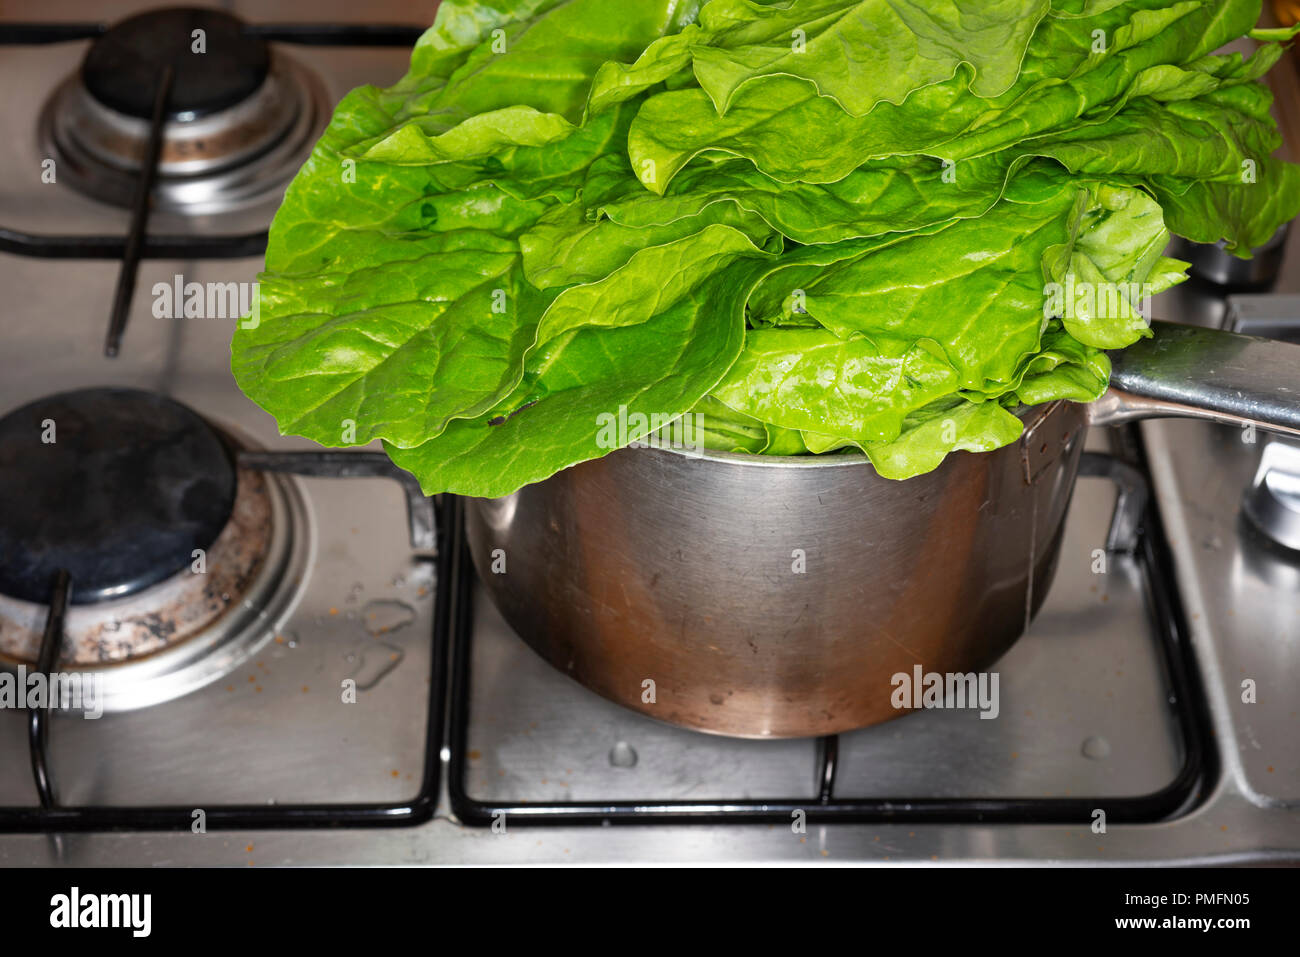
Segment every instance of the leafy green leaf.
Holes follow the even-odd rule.
[[[956,390],[957,376],[937,342],[889,337],[842,339],[826,329],[751,329],[738,359],[712,393],[722,402],[761,421],[786,428],[813,431],[865,441],[897,438],[906,414]]]
[[[974,402],[957,399],[942,399],[910,414],[899,437],[893,441],[861,443],[861,447],[878,473],[887,478],[902,480],[931,471],[938,467],[947,455],[955,451],[978,452],[992,451],[1017,440],[1023,431],[1023,425],[1015,415],[994,401]]]
[[[1300,211],[1300,172],[1271,155],[1281,142],[1260,77],[1280,59],[1289,31],[1253,32],[1266,42],[1249,57],[1216,51],[1254,28],[1260,0],[638,0],[444,0],[397,85],[350,92],[287,192],[270,232],[257,309],[233,336],[232,369],[241,388],[288,430],[331,446],[376,441],[428,491],[497,496],[632,442],[673,432],[709,449],[777,456],[862,451],[881,475],[899,480],[937,467],[949,453],[990,451],[1020,437],[1019,405],[1096,399],[1108,385],[1110,351],[1147,336],[1148,297],[1184,279],[1185,264],[1161,256],[1171,233],[1247,255]]]
[[[1154,192],[1170,228],[1177,234],[1197,243],[1211,243],[1223,241],[1227,250],[1242,258],[1248,258],[1252,249],[1260,247],[1270,240],[1280,225],[1293,219],[1300,211],[1300,167],[1269,157],[1261,157],[1250,173],[1249,182],[1232,183],[1208,181],[1174,182],[1158,179],[1154,184]]]
[[[571,288],[570,299],[548,342],[534,354],[519,390],[490,414],[451,422],[441,434],[418,446],[404,449],[385,444],[394,462],[416,475],[427,492],[446,491],[475,496],[498,496],[646,436],[691,410],[736,360],[744,339],[743,301],[767,265],[756,248],[730,227],[709,226],[699,238],[641,251],[622,270],[638,277],[644,291],[681,262],[685,242],[705,255],[699,262],[732,260],[697,283],[677,282],[677,294],[669,300],[658,294],[650,306],[614,281]],[[600,326],[580,323],[583,309],[597,309],[604,320]],[[707,251],[727,243],[729,254]],[[618,310],[631,310],[639,319],[621,315]]]
[[[769,430],[762,421],[734,410],[711,395],[704,395],[687,414],[695,420],[698,439],[703,447],[710,450],[727,452],[762,453],[770,446]]]
[[[961,77],[920,87],[899,104],[883,102],[865,116],[853,116],[803,78],[780,72],[762,76],[736,90],[726,113],[719,115],[709,95],[700,88],[656,93],[641,109],[629,133],[629,154],[645,186],[661,193],[676,174],[701,152],[716,150],[749,158],[759,169],[781,182],[837,182],[866,160],[918,153],[958,160],[997,151],[1040,134],[1081,122],[1098,122],[1122,106],[1134,81],[1148,68],[1162,64],[1193,62],[1248,29],[1258,14],[1258,0],[1230,0],[1208,5],[1192,1],[1170,5],[1127,3],[1083,19],[1045,18],[1034,34],[1016,83],[1000,96],[987,99],[974,95]],[[1096,30],[1110,39],[1105,53],[1094,53]]]

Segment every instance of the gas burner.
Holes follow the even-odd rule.
[[[66,567],[74,580],[73,604],[85,604],[133,594],[190,565],[195,549],[208,550],[228,522],[235,496],[235,469],[229,453],[211,427],[193,411],[163,396],[127,389],[88,389],[38,400],[0,419],[0,500],[7,504],[0,522],[0,593],[32,602],[46,602],[56,570]]]
[[[58,160],[59,174],[81,193],[129,208],[147,151],[154,99],[163,68],[172,68],[172,81],[153,197],[159,208],[192,213],[218,212],[267,199],[282,187],[305,160],[328,111],[327,95],[317,77],[243,27],[242,21],[218,10],[178,8],[145,12],[118,23],[93,42],[77,74],[67,78],[44,108],[41,121],[42,146]]]
[[[101,388],[61,394],[29,404],[0,419],[0,499],[7,504],[0,521],[0,663],[32,665],[37,659],[55,572],[64,567],[72,576],[72,595],[58,668],[96,671],[103,674],[105,710],[128,710],[182,695],[234,669],[273,636],[276,623],[290,608],[310,544],[292,531],[304,527],[302,507],[290,485],[233,465],[229,441],[189,408],[162,396],[130,389]]]
[[[81,81],[94,100],[119,113],[148,121],[152,113],[154,85],[161,67],[172,66],[175,76],[167,110],[168,119],[192,119],[226,110],[250,98],[267,79],[270,65],[270,50],[262,38],[244,33],[242,23],[235,17],[215,10],[169,9],[144,13],[125,20],[108,30],[88,51],[81,68]],[[195,53],[196,32],[202,31],[203,52]]]

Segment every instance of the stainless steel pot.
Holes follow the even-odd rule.
[[[1154,416],[1194,416],[1300,434],[1300,347],[1212,330],[1156,323],[1156,336],[1115,355],[1111,390],[1093,405],[1059,402],[1024,410],[1025,431],[1019,442],[990,453],[951,455],[933,472],[901,482],[880,478],[863,456],[774,457],[721,454],[699,457],[659,448],[625,449],[572,468],[499,500],[467,500],[467,530],[473,560],[488,592],[511,626],[545,659],[587,687],[618,703],[664,721],[703,731],[750,737],[799,737],[847,731],[904,714],[890,702],[896,673],[973,673],[990,665],[1024,632],[1050,587],[1087,426]]]

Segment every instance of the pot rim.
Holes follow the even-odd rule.
[[[790,456],[765,455],[760,453],[728,452],[711,450],[695,451],[672,446],[641,446],[634,451],[657,451],[684,458],[715,461],[733,465],[778,468],[821,468],[860,465],[871,465],[869,458],[861,451],[853,450]],[[1017,406],[1013,411],[1026,425],[1025,431],[1032,427],[1035,412],[1040,414],[1036,418],[1045,418],[1068,400],[1058,399],[1047,403]]]

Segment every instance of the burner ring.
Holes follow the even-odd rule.
[[[276,69],[245,99],[221,112],[167,124],[157,170],[161,176],[199,176],[249,161],[278,142],[288,133],[303,105],[299,91],[277,59]],[[60,141],[68,151],[96,159],[111,167],[133,175],[138,174],[149,133],[149,121],[115,112],[100,102],[73,78],[62,91],[55,129]]]
[[[181,116],[166,123],[152,199],[159,209],[199,214],[217,213],[276,198],[306,159],[329,114],[328,96],[319,78],[290,57],[274,49],[266,79],[241,102],[203,116]],[[129,208],[132,204],[149,136],[149,120],[114,111],[91,95],[76,73],[60,84],[42,110],[38,132],[42,154],[57,159],[60,180],[95,200]]]

